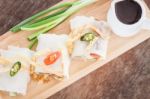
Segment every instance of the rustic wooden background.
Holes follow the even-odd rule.
[[[88,75],[70,86],[62,90],[49,98],[50,99],[150,99],[150,39],[146,41],[134,48],[117,58],[112,61],[101,68]],[[9,30],[10,28],[26,18],[44,9],[62,0],[0,0],[0,34],[2,34]],[[148,6],[150,7],[150,0],[145,0]]]

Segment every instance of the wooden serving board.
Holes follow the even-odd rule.
[[[41,99],[46,98],[54,94],[64,88],[68,86],[74,82],[85,76],[91,72],[102,66],[108,62],[122,54],[132,48],[149,38],[150,38],[150,31],[142,30],[141,29],[140,33],[134,36],[126,38],[123,38],[119,37],[112,33],[111,36],[111,38],[108,46],[108,55],[106,60],[100,60],[96,62],[90,61],[86,61],[82,62],[78,60],[73,60],[70,67],[70,78],[66,80],[61,81],[57,81],[52,79],[50,83],[44,84],[37,82],[31,81],[28,87],[27,94],[26,96],[21,96],[21,95],[14,97],[10,97],[8,94],[8,93],[0,91],[0,99],[33,99],[33,98],[37,99]],[[77,15],[82,15],[93,16],[100,20],[106,20],[107,12],[110,6],[110,1],[112,0],[99,0],[98,2],[83,9],[71,17],[66,21],[50,32],[48,33],[54,33],[54,32],[58,34],[63,33],[69,33],[69,20],[73,17]],[[1,40],[0,44],[0,48],[7,48],[8,45],[14,45],[22,47],[27,47],[29,43],[25,38],[33,32],[22,31],[19,33],[14,33],[8,32],[1,36],[0,39]]]

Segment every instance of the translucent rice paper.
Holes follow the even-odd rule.
[[[68,78],[69,76],[69,69],[70,61],[68,51],[66,45],[66,43],[68,39],[68,35],[62,34],[63,35],[49,34],[43,34],[39,36],[38,39],[37,52],[44,51],[47,53],[41,55],[37,58],[37,64],[43,64],[41,65],[36,66],[36,67],[35,71],[40,73],[44,73],[55,74],[59,76],[63,76]],[[51,52],[55,52],[56,51],[61,51],[62,55],[61,56],[55,63],[50,65],[46,65],[44,64],[44,60]],[[47,49],[47,52],[46,51]]]
[[[107,54],[107,50],[109,37],[111,31],[109,27],[105,21],[99,21],[97,20],[92,17],[82,16],[78,16],[74,18],[70,21],[70,26],[72,31],[76,31],[75,30],[85,26],[87,25],[91,25],[95,27],[96,27],[97,30],[101,32],[99,32],[100,34],[98,35],[100,35],[97,41],[95,42],[90,50],[86,50],[88,44],[86,42],[78,40],[74,42],[74,49],[72,55],[72,57],[80,56],[83,57],[90,59],[93,58],[90,55],[90,53],[94,53],[98,55],[103,59],[105,59]]]
[[[29,59],[31,59],[31,57],[33,53],[33,51],[32,53],[29,49],[23,48],[21,48],[10,46],[9,45],[8,50],[0,50],[0,54],[2,58],[3,57],[12,61],[12,63],[14,62],[14,63],[18,61],[19,61],[24,64],[25,64],[26,68],[25,66],[26,69],[25,70],[21,68],[21,70],[13,77],[12,78],[9,74],[9,71],[1,73],[0,74],[0,90],[10,92],[21,93],[19,94],[25,95],[27,90],[27,85],[30,80],[29,68],[30,64],[26,61],[19,56],[21,56],[25,57]],[[11,68],[13,64],[12,64],[9,67]],[[2,65],[1,66],[2,68]]]

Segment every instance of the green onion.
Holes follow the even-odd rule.
[[[28,30],[26,31],[38,30],[38,31],[28,36],[28,40],[31,41],[32,41],[30,45],[29,44],[29,48],[32,48],[37,42],[37,37],[41,34],[45,33],[54,28],[65,20],[74,13],[81,9],[82,8],[95,2],[99,0],[77,0],[79,1],[69,2],[61,3],[61,4],[54,6],[48,9],[36,14],[29,18],[25,20],[11,29],[12,32],[17,32],[21,30]],[[38,18],[52,11],[56,10],[55,12],[51,13],[51,14],[41,18]]]
[[[41,34],[48,32],[49,30],[54,28],[55,27],[59,24],[61,23],[59,22],[61,22],[67,17],[62,17],[64,18],[60,18],[59,21],[58,19],[56,23],[49,26],[39,31],[32,34],[28,37],[28,41],[29,39],[30,41],[34,39]]]
[[[32,40],[28,48],[31,49],[32,49],[35,44],[37,44],[38,41],[36,37],[34,40]]]
[[[35,20],[34,23],[36,23],[47,19],[58,15],[63,13],[69,8],[66,8],[64,9],[54,13],[42,18]]]
[[[31,30],[37,30],[51,25],[57,22],[56,18],[57,19],[61,17],[62,17],[62,13],[61,15],[58,15],[45,20],[35,23],[34,23],[30,25],[25,25],[21,27],[21,30],[26,30],[31,31],[29,30],[33,31]]]
[[[10,72],[10,76],[12,77],[16,75],[21,68],[21,62],[17,61],[19,62],[14,63],[14,64],[11,69]]]
[[[70,7],[67,11],[60,15],[61,16],[63,16],[57,19],[56,17],[54,18],[56,21],[55,22],[58,24],[56,26],[59,24],[71,15],[82,8],[90,4],[95,2],[97,0],[81,0],[83,1],[79,1],[73,4],[72,7]],[[48,25],[51,25],[53,24],[54,21],[53,20],[52,23],[47,21],[48,20],[44,20],[43,24],[44,23],[48,23],[44,25],[43,25],[41,21],[41,23],[39,22],[41,24],[36,24],[37,27],[32,28],[34,27],[29,27],[25,29],[27,30],[31,30],[37,28],[35,29],[39,28],[37,29],[42,28]],[[45,29],[36,33],[32,34],[27,38],[30,40],[31,40],[37,37],[41,34],[48,31],[48,30],[52,29],[51,26],[50,26],[46,28],[46,31]],[[61,21],[57,21],[58,19],[59,20],[62,19]],[[24,29],[26,28],[21,27]]]
[[[74,2],[65,2],[60,4],[59,4],[55,6],[49,8],[43,11],[36,14],[31,17],[28,18],[20,23],[14,27],[10,29],[12,32],[17,32],[21,30],[21,26],[22,26],[26,24],[39,17],[47,13],[58,9],[63,7],[72,6],[73,3],[74,5]]]

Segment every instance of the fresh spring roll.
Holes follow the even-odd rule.
[[[30,80],[30,75],[29,70],[30,64],[29,60],[30,61],[33,54],[33,52],[26,48],[22,48],[11,46],[10,47],[9,45],[8,50],[2,50],[1,48],[0,53],[0,90],[12,93],[16,93],[20,94],[25,95],[27,91],[27,86]]]
[[[69,76],[69,69],[70,61],[68,51],[66,45],[67,39],[68,41],[68,36],[64,34],[60,35],[52,34],[43,34],[38,37],[38,44],[36,49],[37,53],[35,55],[35,59],[37,66],[35,68],[35,72],[38,73],[46,73],[58,76],[59,77],[64,77],[68,78]]]
[[[109,27],[105,21],[99,21],[95,19],[92,17],[80,16],[78,16],[74,18],[70,21],[71,32],[72,31],[70,35],[69,34],[69,39],[67,44],[68,46],[69,51],[73,58],[74,57],[81,57],[89,59],[93,59],[94,58],[99,59],[97,58],[105,59],[107,54],[107,49],[108,43],[110,32],[111,32]]]

